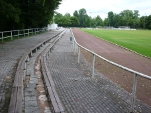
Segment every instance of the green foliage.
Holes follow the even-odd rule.
[[[149,15],[146,19],[146,27],[147,29],[151,29],[151,15]]]
[[[77,17],[73,16],[70,18],[71,22],[71,27],[77,27],[81,24],[80,23]]]
[[[151,29],[151,15],[147,16],[145,16],[139,17],[139,11],[137,10],[131,11],[133,10],[124,10],[117,14],[113,12],[112,11],[108,12],[108,17],[103,20],[101,18],[98,14],[98,16],[93,18],[90,16],[88,16],[86,9],[82,8],[82,9],[74,11],[73,16],[72,16],[68,13],[63,16],[61,14],[57,14],[55,17],[55,22],[60,25],[58,26],[71,27],[93,27],[93,28],[97,27],[101,28],[102,27],[111,26],[117,28],[120,26],[129,26],[131,28],[135,28],[140,29],[138,28],[145,29]],[[68,18],[67,17],[70,17],[70,19]],[[66,17],[64,17],[65,15]]]
[[[96,24],[96,26],[103,26],[103,21],[99,15],[95,18]]]
[[[0,0],[0,16],[1,14],[0,22],[1,20],[0,27],[0,31],[8,30],[19,29],[26,28],[39,27],[43,27],[50,23],[50,22],[52,19],[54,12],[54,11],[58,6],[60,4],[61,0]]]
[[[77,17],[79,20],[79,14],[77,10],[75,12],[74,10],[73,16]]]
[[[83,8],[79,10],[79,18],[80,26],[82,27],[86,27],[86,18],[88,17],[87,14],[86,10]]]
[[[151,34],[149,30],[99,30],[81,29],[84,31],[88,33],[93,34],[93,35],[104,39],[117,44],[127,48],[131,50],[135,51],[141,54],[146,56],[151,57],[151,51],[150,53],[151,43]]]
[[[109,26],[109,19],[107,18],[105,18],[104,22],[104,26]]]
[[[64,15],[63,15],[59,13],[58,12],[55,16],[55,24],[56,22],[59,26],[68,27],[78,27],[79,25],[79,21],[77,17],[73,16],[72,16],[68,13],[67,13]]]
[[[16,7],[9,3],[4,2],[6,1],[1,0],[0,3],[0,16],[1,14],[0,23],[0,30],[7,30],[8,26],[10,28],[14,28],[14,25],[17,25],[17,27],[20,22],[20,9]]]
[[[108,11],[108,16],[109,26],[113,26],[114,24],[114,14],[111,10],[109,13]]]

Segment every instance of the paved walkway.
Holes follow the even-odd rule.
[[[74,56],[72,43],[69,38],[71,37],[71,32],[68,30],[63,37],[56,45],[54,49],[50,55],[48,61],[47,59],[48,64],[47,64],[55,84],[55,86],[64,107],[66,113],[127,113],[130,111],[131,95],[110,81],[101,74],[99,72],[95,72],[95,77],[91,79],[91,68],[82,56],[81,56],[80,60],[80,64],[77,63],[77,55],[75,55]],[[138,101],[136,101],[136,112],[149,113],[151,112],[151,108],[147,107],[143,104]]]
[[[24,53],[37,44],[49,38],[54,36],[56,34],[60,32],[61,31],[50,31],[45,33],[33,36],[26,38],[16,40],[9,42],[5,43],[7,44],[0,45],[0,113],[6,109],[8,109],[7,108],[9,104],[9,100],[11,92],[12,82],[13,82],[14,74],[16,66],[16,65],[18,61]]]

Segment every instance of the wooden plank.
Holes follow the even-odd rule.
[[[46,59],[45,56],[42,56],[41,59],[41,63],[46,63]]]
[[[26,68],[26,62],[24,61],[23,60],[20,66],[20,69],[23,70],[27,69]]]
[[[48,87],[48,92],[53,106],[54,110],[55,113],[60,113],[60,110],[57,103],[53,93],[51,87]]]
[[[63,106],[57,92],[56,91],[55,87],[52,87],[52,90],[54,94],[56,101],[61,112],[62,111],[63,113],[64,109]]]
[[[50,87],[50,82],[49,84],[48,78],[46,74],[46,72],[44,66],[42,66],[42,73],[44,77],[45,83],[46,81],[46,86],[49,87]]]
[[[22,70],[19,72],[18,81],[18,87],[21,87],[19,86],[23,87],[23,82],[24,70]]]
[[[21,60],[20,60],[17,67],[17,70],[20,70],[20,67],[22,63]]]
[[[18,81],[19,71],[16,71],[15,77],[14,80],[13,87],[17,87],[18,85]]]
[[[23,91],[23,87],[18,87],[17,96],[16,106],[15,113],[22,113],[22,103]]]
[[[57,103],[60,110],[60,111],[64,111],[64,109],[59,97],[57,92],[56,91],[54,82],[51,75],[50,76],[50,72],[49,72],[47,67],[46,66],[46,71],[48,79],[50,83],[52,91],[55,97]]]
[[[55,87],[55,85],[51,75],[50,74],[50,73],[47,67],[46,68],[45,67],[46,71],[49,81],[51,85],[51,86]]]
[[[15,113],[15,110],[17,98],[16,95],[17,97],[17,87],[13,88],[12,89],[11,98],[8,110],[8,113]]]
[[[18,87],[18,85],[24,86],[23,85],[23,80],[24,70],[19,70],[17,71],[16,72],[14,81],[13,86],[14,87]],[[22,78],[21,77],[22,75]],[[20,79],[21,79],[21,80],[20,81]],[[21,81],[22,80],[22,83]],[[19,85],[19,83],[20,83],[20,84]]]

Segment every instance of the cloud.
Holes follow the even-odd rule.
[[[78,9],[85,8],[86,10],[88,15],[92,15],[90,16],[95,17],[98,15],[103,19],[107,17],[107,13],[110,11],[112,11],[117,14],[124,10],[128,10],[126,9],[133,10],[139,10],[140,16],[146,15],[150,15],[151,14],[151,10],[150,3],[151,5],[151,0],[113,0],[104,0],[106,1],[98,0],[63,0],[61,5],[60,5],[58,10],[57,11],[62,14],[69,13],[72,15],[75,10],[80,10]],[[93,13],[90,13],[91,12]]]

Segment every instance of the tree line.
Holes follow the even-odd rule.
[[[129,26],[130,28],[145,29],[151,29],[151,15],[147,16],[145,16],[139,17],[139,11],[137,10],[131,11],[133,10],[126,10],[122,11],[118,14],[117,14],[113,12],[112,11],[108,12],[108,17],[103,20],[99,15],[93,18],[90,16],[88,16],[87,12],[83,7],[82,9],[74,11],[73,16],[72,16],[68,13],[67,13],[64,15],[57,13],[55,16],[55,21],[59,26],[68,27],[103,27],[107,26],[111,27],[111,26],[116,28],[120,26]]]
[[[52,20],[53,14],[54,16],[54,11],[58,6],[62,0],[0,0],[0,17],[1,15],[0,22],[0,31],[10,30],[17,29],[23,29],[27,28],[42,27],[47,26]]]

